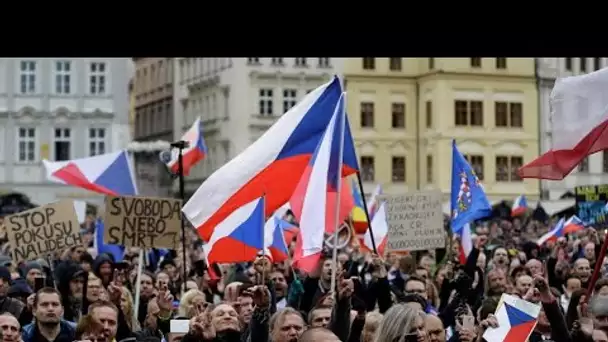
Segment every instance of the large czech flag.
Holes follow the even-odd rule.
[[[197,230],[202,239],[208,241],[215,227],[236,209],[264,195],[266,200],[265,216],[269,217],[272,213],[287,202],[295,189],[305,170],[328,125],[342,91],[340,80],[336,76],[329,82],[319,87],[307,95],[279,119],[266,133],[239,155],[217,170],[202,184],[182,209],[184,214]],[[344,150],[342,176],[351,175],[359,169],[354,148]],[[345,138],[352,140],[351,133],[348,129],[345,133]]]
[[[189,175],[190,170],[195,164],[204,159],[207,154],[208,150],[203,137],[201,126],[200,117],[198,117],[188,131],[182,136],[182,140],[188,142],[189,146],[182,151],[183,173],[185,176]],[[171,159],[166,165],[174,174],[178,174],[179,170],[179,149],[173,149]]]

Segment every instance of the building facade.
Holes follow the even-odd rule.
[[[159,141],[173,142],[174,100],[174,77],[173,58],[158,57],[156,58],[148,57],[146,58],[133,58],[135,66],[135,75],[133,79],[134,123],[134,140],[141,143],[153,143]],[[141,195],[166,197],[170,195],[173,179],[159,159],[159,151],[152,149],[145,149],[134,153],[135,166],[139,192]]]
[[[493,201],[514,198],[522,193],[534,200],[539,194],[538,180],[520,180],[514,170],[538,155],[538,101],[535,79],[534,59],[518,58],[365,58],[347,60],[344,75],[348,95],[347,107],[360,161],[361,172],[366,193],[371,192],[377,182],[382,184],[386,192],[397,193],[419,189],[440,189],[448,201],[451,185],[452,140],[455,139],[461,152],[466,156],[482,180],[489,198]]]
[[[201,182],[213,172],[244,150],[255,141],[284,113],[310,91],[329,80],[335,74],[340,74],[342,59],[328,57],[316,58],[299,57],[293,58],[275,57],[269,58],[252,57],[248,58],[176,58],[174,62],[175,78],[175,94],[174,139],[178,139],[192,124],[200,116],[202,129],[209,152],[206,159],[193,168],[186,182],[186,192],[191,193],[197,189]]]
[[[0,63],[0,166],[0,188],[4,191],[15,191],[27,195],[33,203],[44,204],[63,198],[81,199],[96,204],[103,203],[103,197],[84,190],[47,181],[42,160],[60,161],[97,155],[124,148],[130,140],[128,120],[128,82],[133,71],[131,59],[125,58],[1,58]]]
[[[552,131],[550,116],[551,109],[550,102],[550,95],[556,80],[563,77],[578,75],[601,69],[608,64],[608,58],[602,57],[592,58],[583,57],[579,58],[537,58],[537,70],[540,111],[540,140],[541,154],[551,149]],[[604,152],[599,152],[583,160],[571,174],[561,181],[541,181],[541,194],[544,199],[557,200],[569,192],[573,193],[575,187],[579,185],[602,184],[608,184],[608,154]]]

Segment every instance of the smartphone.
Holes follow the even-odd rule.
[[[173,301],[173,309],[176,310],[179,308],[180,301]]]
[[[462,317],[463,324],[462,325],[463,328],[472,331],[474,331],[475,327],[475,323],[474,320],[475,320],[474,316],[470,315],[466,315]]]
[[[35,280],[35,287],[34,292],[36,293],[41,289],[44,287],[45,279],[44,277],[36,277]]]

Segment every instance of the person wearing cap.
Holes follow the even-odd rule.
[[[10,270],[6,267],[0,267],[0,312],[10,312],[13,316],[18,317],[20,316],[25,306],[22,302],[16,299],[8,297],[8,293],[9,287],[11,283],[11,275]]]
[[[35,288],[35,279],[43,276],[43,272],[42,265],[35,261],[26,262],[21,268],[22,273],[26,280],[28,284],[31,288]]]

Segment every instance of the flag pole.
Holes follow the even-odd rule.
[[[339,140],[340,138],[338,153],[338,168],[336,174],[336,196],[335,219],[333,239],[332,268],[331,286],[329,290],[335,294],[337,277],[337,255],[338,235],[340,222],[339,221],[341,188],[342,178],[342,172],[343,156],[345,123],[346,121],[344,107],[342,111],[335,114],[340,118],[339,125]],[[344,105],[345,102],[345,93],[342,93],[343,98],[342,100]]]
[[[362,198],[363,204],[363,208],[366,218],[368,224],[368,228],[374,253],[378,255],[378,253],[373,232],[372,227],[371,221],[367,206],[367,202],[365,196],[365,192],[364,192],[362,179],[360,174],[360,170],[356,174],[357,177],[359,190]]]
[[[178,170],[179,192],[179,196],[182,201],[182,207],[185,201],[185,186],[183,162],[183,149],[187,148],[190,144],[186,141],[181,140],[171,144],[171,147],[178,149]],[[186,257],[187,253],[186,248],[186,238],[185,219],[182,214],[181,220],[181,224],[183,257],[183,281],[182,279],[183,284],[182,291],[186,292],[185,291],[185,285],[187,281],[187,264]]]

